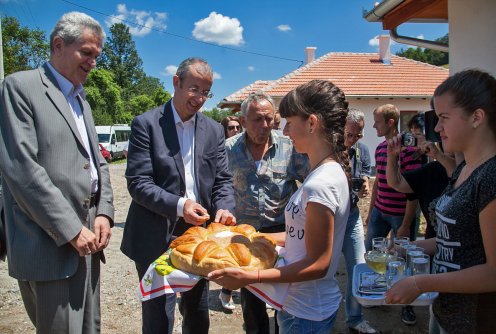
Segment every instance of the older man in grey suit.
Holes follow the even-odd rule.
[[[86,100],[82,86],[101,51],[105,35],[99,23],[85,14],[72,12],[64,15],[57,23],[50,37],[51,56],[49,62],[35,70],[15,73],[6,78],[0,92],[0,166],[3,177],[9,274],[17,279],[27,312],[38,333],[100,333],[100,260],[105,261],[102,250],[108,245],[113,221],[112,193],[107,164],[99,152],[97,137],[89,104]]]

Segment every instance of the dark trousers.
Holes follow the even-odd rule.
[[[246,289],[245,288],[241,288],[240,296],[244,322],[247,334],[269,334],[270,332],[268,315],[265,302],[260,299]],[[285,229],[285,225],[279,225],[270,227],[260,228],[258,232],[267,233],[283,232]],[[279,334],[279,327],[277,323],[277,311],[274,312],[274,320],[275,328],[274,333]]]
[[[173,330],[176,296],[175,294],[165,294],[165,295],[151,299],[142,303],[142,333],[145,334],[166,333],[171,334]],[[140,282],[147,270],[149,265],[141,265],[136,262],[136,267]]]
[[[270,334],[269,324],[269,320],[268,315],[266,310],[266,306],[265,302],[260,299],[246,289],[241,287],[240,296],[242,309],[246,332],[248,334]]]
[[[205,279],[201,279],[191,290],[181,293],[181,298],[179,304],[179,309],[182,316],[183,316],[182,329],[182,334],[208,334],[209,328],[209,317],[208,300],[209,282]]]

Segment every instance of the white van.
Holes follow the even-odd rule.
[[[131,130],[130,126],[123,124],[115,124],[110,126],[96,126],[96,130],[98,137],[99,142],[105,149],[109,151],[111,156],[112,160],[120,157],[124,157],[123,151],[126,144],[129,138]]]

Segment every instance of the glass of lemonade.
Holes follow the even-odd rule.
[[[364,254],[365,260],[367,264],[372,270],[380,275],[384,275],[386,271],[386,263],[387,253],[375,250],[371,250],[373,251],[369,251]]]

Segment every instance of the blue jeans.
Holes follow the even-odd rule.
[[[365,262],[364,257],[365,250],[364,237],[364,230],[358,207],[354,207],[351,211],[348,219],[342,247],[342,251],[346,262],[347,274],[347,282],[345,299],[346,311],[346,323],[349,328],[359,324],[363,319],[362,307],[353,296],[352,291],[353,268],[357,264]]]
[[[392,228],[393,234],[396,235],[397,231],[401,225],[403,221],[404,216],[393,216],[382,213],[376,208],[374,207],[372,211],[370,219],[367,228],[367,233],[365,242],[365,246],[367,251],[372,249],[372,239],[378,237],[386,237]]]
[[[334,324],[337,313],[337,311],[329,317],[321,321],[315,321],[299,318],[292,315],[284,311],[279,311],[277,317],[278,322],[281,334],[299,334],[303,333],[322,334],[327,334],[332,333],[332,329]]]

